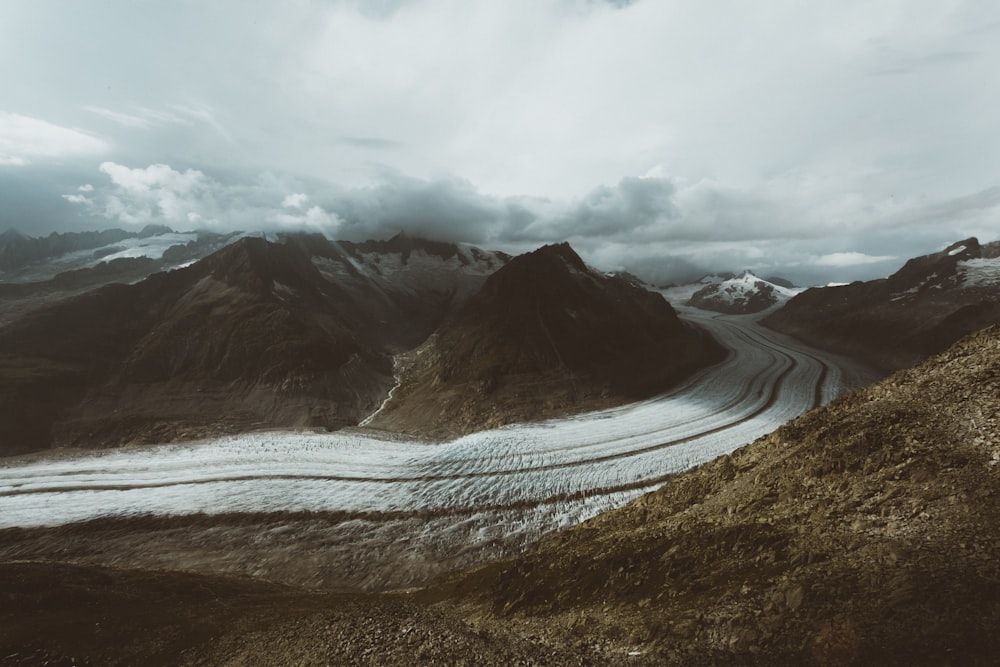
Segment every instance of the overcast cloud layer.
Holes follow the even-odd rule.
[[[817,2],[529,0],[472,3],[459,0],[294,0],[278,3],[237,0],[159,2],[36,0],[0,3],[0,230],[10,226],[32,234],[164,222],[178,229],[314,229],[345,239],[385,238],[399,231],[516,251],[566,239],[601,268],[629,268],[654,281],[677,280],[710,270],[753,269],[806,283],[884,276],[907,258],[974,234],[984,241],[1000,238],[1000,5],[993,2],[922,0]]]

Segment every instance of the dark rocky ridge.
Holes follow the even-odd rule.
[[[664,390],[697,369],[721,359],[725,352],[707,334],[680,321],[665,299],[622,278],[602,275],[587,267],[567,243],[547,247],[515,258],[488,279],[484,287],[403,363],[401,385],[372,425],[382,428],[439,437],[561,414],[568,410],[593,409],[649,396]]]
[[[882,370],[895,370],[909,366],[940,351],[967,334],[1000,321],[1000,286],[964,285],[958,268],[960,262],[972,259],[998,257],[1000,242],[981,246],[977,239],[971,238],[951,245],[943,251],[912,259],[890,278],[841,286],[809,289],[793,298],[781,308],[762,320],[763,324],[815,346],[856,358]]]

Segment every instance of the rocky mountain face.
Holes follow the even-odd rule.
[[[512,422],[542,418],[573,410],[593,409],[643,397],[662,391],[697,369],[721,359],[723,351],[708,335],[680,321],[671,306],[659,295],[648,291],[623,278],[601,274],[588,267],[567,244],[549,246],[516,258],[490,277],[479,291],[423,345],[400,360],[400,384],[383,410],[374,418],[373,426],[437,437],[458,434]]]
[[[407,239],[371,244],[336,244],[318,236],[291,235],[280,244],[247,237],[186,268],[155,274],[133,285],[114,284],[31,312],[0,329],[0,439],[4,454],[59,445],[109,446],[120,443],[162,441],[271,426],[310,426],[333,428],[354,424],[377,407],[392,383],[392,353],[419,343],[506,259],[498,254]]]
[[[763,324],[816,346],[854,357],[884,371],[906,367],[942,350],[966,334],[1000,321],[1000,243],[981,245],[975,237],[956,243],[939,252],[912,259],[890,278],[841,286],[810,289],[793,298],[783,307],[765,318]]]
[[[387,241],[333,242],[319,235],[290,235],[283,240],[305,253],[324,279],[343,293],[343,301],[354,305],[353,318],[371,323],[366,334],[393,352],[410,349],[421,342],[442,323],[443,319],[479,290],[489,276],[511,259],[505,253],[486,251],[469,245],[445,243],[413,238],[400,234]]]
[[[777,304],[788,300],[796,294],[797,290],[761,279],[748,271],[741,276],[725,278],[717,281],[713,280],[695,292],[685,304],[703,309],[728,314],[750,314],[760,312]]]
[[[498,627],[569,646],[597,645],[611,658],[629,653],[652,664],[986,664],[994,660],[1000,645],[995,629],[1000,621],[1000,407],[1000,326],[973,334],[933,359],[807,414],[742,449],[668,481],[659,491],[544,540],[527,554],[471,572],[428,593],[427,599],[459,612],[482,629]]]

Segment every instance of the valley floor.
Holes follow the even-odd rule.
[[[0,559],[35,559],[53,556],[79,563],[248,575],[291,584],[330,589],[383,590],[422,585],[453,570],[516,553],[544,535],[623,504],[663,483],[672,475],[736,449],[811,408],[873,379],[871,372],[848,361],[809,348],[758,326],[754,317],[720,316],[689,309],[685,314],[710,330],[732,352],[724,362],[700,372],[667,394],[637,404],[546,422],[505,427],[438,444],[413,441],[361,429],[341,433],[261,432],[190,444],[24,457],[5,461],[0,469]]]

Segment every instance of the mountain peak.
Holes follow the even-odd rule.
[[[17,240],[24,240],[29,238],[29,237],[16,228],[11,227],[2,233],[0,233],[0,243],[4,243]]]
[[[558,259],[574,270],[585,273],[590,273],[589,268],[567,241],[555,244],[548,244],[534,251],[516,258],[512,262],[519,262],[526,265],[538,263],[540,261],[550,261],[554,259]]]
[[[716,282],[710,282],[693,294],[686,304],[706,310],[731,314],[744,314],[757,313],[791,297],[794,293],[791,289],[775,284],[759,277],[749,270],[745,270],[741,275],[732,277]]]
[[[719,360],[722,350],[706,335],[682,323],[668,302],[659,294],[590,269],[568,243],[551,244],[514,258],[491,275],[480,290],[426,343],[404,374],[411,379],[394,397],[376,425],[413,430],[438,437],[498,426],[509,421],[533,420],[571,410],[594,409],[663,391],[697,368]]]
[[[138,234],[138,238],[148,238],[153,236],[157,236],[165,234],[175,234],[174,230],[168,226],[157,224],[148,224],[141,229]]]
[[[905,265],[886,280],[890,291],[897,293],[934,287],[947,287],[958,281],[956,274],[958,262],[980,258],[982,253],[978,238],[971,237],[951,244],[941,251],[910,259]]]

